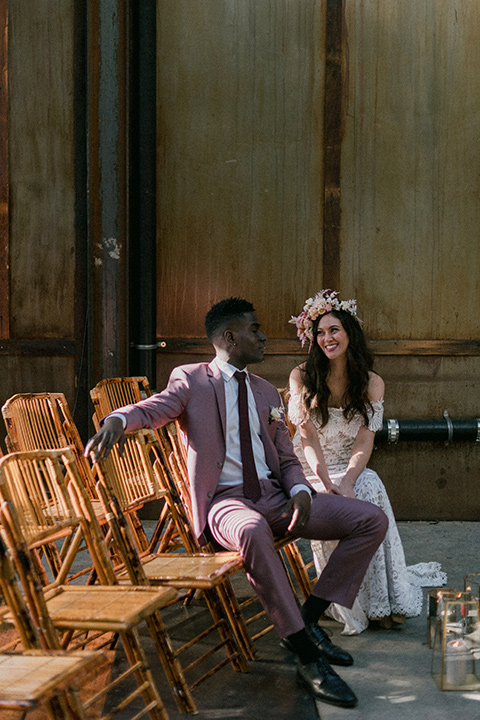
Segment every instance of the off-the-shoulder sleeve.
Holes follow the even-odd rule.
[[[299,394],[291,394],[288,401],[288,418],[293,425],[298,425],[304,422],[308,419],[308,413],[301,395]]]
[[[372,401],[372,410],[368,410],[367,414],[369,418],[368,429],[374,432],[376,432],[382,429],[383,418],[384,408],[384,402],[383,398],[377,401]]]

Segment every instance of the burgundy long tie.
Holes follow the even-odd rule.
[[[261,491],[255,464],[252,446],[249,418],[248,405],[248,399],[246,383],[246,373],[237,371],[234,375],[239,384],[238,399],[240,442],[243,471],[244,493],[247,498],[257,502],[261,496]]]

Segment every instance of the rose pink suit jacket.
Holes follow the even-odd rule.
[[[225,442],[226,410],[224,380],[216,364],[199,363],[177,367],[172,373],[166,389],[136,404],[121,409],[127,420],[126,433],[145,427],[159,427],[178,418],[187,448],[187,465],[191,485],[193,518],[196,535],[200,538],[206,526],[209,507],[216,490],[226,454]],[[295,455],[288,430],[283,420],[269,422],[271,407],[281,407],[281,400],[276,388],[264,379],[249,373],[251,389],[254,395],[260,421],[262,440],[265,448],[267,464],[280,483],[287,497],[290,497],[290,489],[296,484],[308,484],[299,461]]]

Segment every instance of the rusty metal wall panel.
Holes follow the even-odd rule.
[[[346,75],[345,131],[342,152],[342,207],[341,286],[344,293],[357,295],[367,331],[376,339],[388,338],[451,339],[478,339],[480,256],[478,249],[478,229],[480,225],[480,150],[479,137],[480,14],[477,0],[398,1],[346,0],[346,36],[348,63]]]
[[[10,313],[9,309],[10,299],[9,255],[9,208],[8,204],[9,196],[8,163],[8,0],[0,0],[0,7],[0,339],[7,339],[10,334]]]
[[[451,443],[448,447],[438,442],[424,443],[404,442],[396,446],[380,445],[374,452],[370,466],[378,472],[386,487],[395,514],[398,520],[452,520],[477,521],[480,515],[479,464],[479,452],[477,443]],[[419,560],[427,560],[432,558],[424,558],[419,553]]]
[[[73,37],[73,0],[39,0],[32,3],[21,0],[9,0],[9,147],[10,181],[11,332],[12,338],[74,337],[74,282],[75,264],[74,205],[75,197],[74,178]]]
[[[480,109],[477,79],[480,73],[480,16],[476,0],[398,2],[394,0],[345,0],[345,83],[341,197],[342,220],[340,281],[342,293],[356,295],[367,334],[374,339],[377,369],[386,382],[385,417],[404,419],[441,419],[446,408],[452,418],[475,418],[480,416],[478,330],[480,265],[477,234],[480,223],[480,146],[478,142]],[[476,443],[406,443],[394,447],[381,444],[371,460],[387,487],[395,511],[400,519],[478,519],[480,459]]]
[[[238,294],[253,299],[270,337],[289,337],[288,318],[321,283],[323,250],[323,56],[325,3],[320,0],[223,0],[175,0],[158,0],[158,89],[158,294],[157,329],[159,337],[204,337],[203,318],[211,303],[226,296]]]
[[[125,0],[93,0],[89,3],[88,20],[88,108],[89,198],[90,292],[90,387],[103,378],[127,374],[128,356],[128,241],[128,149],[129,47],[128,43],[129,7]]]

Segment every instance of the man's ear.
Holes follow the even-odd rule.
[[[223,334],[224,339],[228,344],[235,345],[235,341],[234,332],[230,329],[226,329]]]

